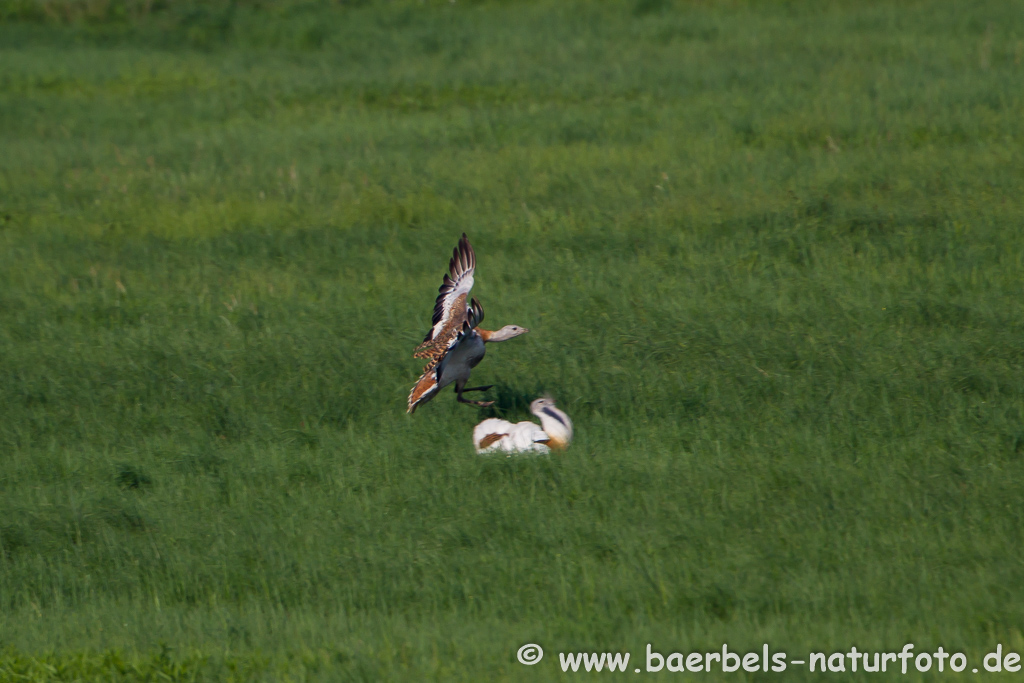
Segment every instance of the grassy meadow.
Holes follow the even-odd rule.
[[[1024,5],[1008,0],[796,1],[252,2],[0,1],[0,680],[563,681],[558,652],[628,651],[641,668],[647,642],[660,652],[737,651],[887,651],[964,651],[973,667],[998,644],[1024,655]],[[408,417],[404,401],[422,366],[410,356],[425,331],[449,253],[464,230],[477,250],[476,294],[488,312],[485,326],[526,325],[530,334],[490,348],[472,383],[495,384],[493,409],[457,405],[450,388]],[[481,458],[472,451],[471,427],[487,415],[529,420],[528,401],[549,392],[576,423],[573,447],[549,458]],[[730,673],[730,681],[821,680],[800,666],[781,673]],[[523,643],[541,643],[546,658],[530,668],[515,661]],[[711,674],[629,674],[624,679],[718,680]],[[843,680],[879,680],[885,676],[847,672]],[[946,680],[934,671],[904,680]]]

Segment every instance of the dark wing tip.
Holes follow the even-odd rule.
[[[467,269],[475,268],[475,253],[473,248],[469,242],[465,233],[463,233],[462,238],[467,261]]]
[[[460,267],[460,274],[471,269],[475,268],[475,253],[465,233],[463,233],[456,248],[453,253],[453,263],[457,263]]]
[[[481,304],[474,298],[471,301],[470,309],[469,313],[472,327],[478,326],[484,319],[484,312]]]
[[[461,265],[459,260],[460,256],[460,252],[459,248],[454,248],[449,264],[449,271],[453,279],[458,277],[458,274],[461,270]]]
[[[472,325],[471,317],[464,321],[461,329],[458,334],[457,339],[461,340],[467,336],[472,333],[473,327],[476,325]]]

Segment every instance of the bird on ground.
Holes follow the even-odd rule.
[[[473,434],[473,440],[476,451],[481,454],[497,452],[513,453],[524,452],[534,452],[547,453],[553,450],[566,450],[573,437],[572,423],[567,414],[556,407],[554,399],[545,397],[534,400],[530,406],[530,411],[541,420],[541,425],[526,420],[515,424],[498,418],[489,418],[476,425]]]
[[[411,414],[420,405],[429,401],[445,386],[454,383],[458,402],[484,407],[492,405],[494,401],[473,401],[463,397],[463,393],[489,390],[494,385],[466,388],[471,371],[484,357],[487,343],[504,341],[526,333],[529,329],[509,324],[494,332],[477,327],[484,317],[483,308],[476,299],[467,299],[474,283],[475,254],[464,232],[450,260],[449,274],[445,275],[436,300],[432,320],[432,327],[414,353],[414,357],[429,359],[421,376],[409,394],[407,412]]]

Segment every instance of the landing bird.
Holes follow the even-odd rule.
[[[572,439],[573,433],[572,423],[567,414],[555,407],[555,401],[550,398],[540,398],[533,401],[530,406],[530,411],[541,420],[541,426],[527,420],[514,424],[498,418],[490,418],[483,421],[474,428],[473,441],[477,453],[504,452],[508,453],[527,452],[536,452],[547,453],[553,450],[563,450],[567,448]]]
[[[528,329],[514,325],[507,325],[496,331],[490,331],[477,327],[483,319],[483,308],[476,299],[471,299],[467,306],[467,298],[474,282],[475,254],[464,232],[450,260],[449,273],[444,278],[436,300],[432,320],[432,327],[414,353],[414,357],[429,359],[420,378],[409,394],[407,413],[413,413],[419,405],[432,399],[442,388],[454,382],[458,402],[487,407],[494,401],[473,401],[463,398],[463,393],[490,389],[494,385],[466,388],[472,369],[483,359],[486,351],[485,343],[503,341],[527,333]]]

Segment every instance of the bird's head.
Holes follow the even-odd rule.
[[[515,325],[507,325],[493,332],[487,340],[491,342],[495,342],[504,341],[521,335],[530,331],[527,328]]]
[[[555,399],[548,397],[542,397],[534,400],[530,405],[530,412],[536,415],[539,415],[544,407],[555,407]]]

